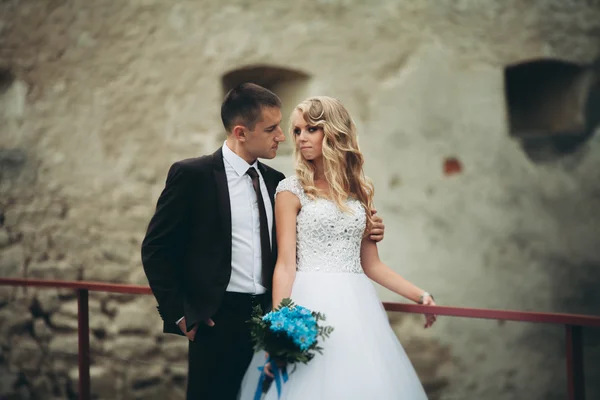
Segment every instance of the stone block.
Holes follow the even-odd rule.
[[[78,321],[77,317],[72,315],[60,313],[53,313],[49,319],[49,324],[50,322],[51,327],[57,330],[68,331],[77,331],[78,325]]]
[[[144,334],[159,334],[162,330],[162,321],[156,310],[155,302],[147,296],[139,296],[132,301],[121,305],[117,309],[118,311],[113,323],[118,331],[122,333],[132,333],[132,332]]]
[[[118,242],[103,243],[101,247],[102,253],[105,259],[111,262],[118,264],[126,264],[130,260],[133,253],[133,249],[130,243],[122,241]]]
[[[0,396],[7,398],[13,391],[18,381],[19,376],[17,372],[11,371],[9,370],[7,365],[0,364]]]
[[[101,263],[92,267],[85,267],[83,270],[83,279],[89,281],[112,282],[117,283],[121,283],[125,282],[126,278],[129,273],[129,271],[127,267],[123,265],[109,262]]]
[[[105,346],[106,353],[111,356],[123,361],[133,362],[137,360],[143,360],[151,354],[157,349],[157,345],[155,339],[139,335],[120,335],[115,338],[107,342]]]
[[[48,345],[47,350],[51,359],[58,361],[63,366],[61,359],[70,362],[77,359],[78,351],[78,337],[77,333],[57,333],[52,338]],[[90,350],[92,354],[100,354],[103,350],[103,343],[97,339],[92,335],[90,335]],[[65,370],[62,367],[56,369]]]
[[[116,373],[110,365],[91,365],[90,370],[91,392],[93,397],[100,399],[117,399],[121,398],[120,395],[123,391],[124,380],[123,376]],[[71,387],[75,388],[75,392],[78,393],[78,381],[79,373],[78,368],[72,368],[69,372],[68,376],[70,381]]]
[[[30,385],[32,394],[34,398],[41,399],[54,399],[53,387],[54,385],[50,377],[46,376],[35,376],[32,380]]]
[[[79,268],[65,261],[56,261],[48,260],[50,261],[37,262],[31,263],[28,267],[27,272],[29,278],[40,279],[69,280],[79,280]]]
[[[6,229],[4,229],[0,228],[0,249],[5,247],[9,245],[10,243],[10,236]]]
[[[159,347],[161,355],[168,361],[178,361],[187,360],[188,350],[189,344],[187,338],[182,337],[181,339],[177,341],[165,342],[161,343]]]
[[[0,177],[6,179],[14,179],[18,177],[23,169],[24,169],[27,162],[27,153],[25,149],[19,148],[2,148],[0,151]]]
[[[47,315],[58,311],[61,305],[61,301],[57,290],[49,289],[40,289],[35,296],[36,303],[38,308],[42,313]]]
[[[23,247],[20,245],[16,245],[0,250],[0,276],[8,278],[22,278],[24,273],[24,262],[25,256]]]
[[[11,303],[14,297],[14,291],[15,289],[9,286],[0,286],[0,308],[1,308]]]
[[[43,351],[38,342],[29,335],[20,335],[14,337],[11,341],[11,346],[9,360],[9,365],[16,367],[27,373],[32,373],[38,371],[43,357]]]
[[[0,341],[14,335],[18,335],[26,332],[33,322],[33,318],[27,307],[21,304],[13,304],[0,310]]]
[[[40,318],[34,319],[33,328],[33,333],[36,339],[41,342],[44,343],[48,342],[51,339],[53,332],[47,324],[44,319]]]

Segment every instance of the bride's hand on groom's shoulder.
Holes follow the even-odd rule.
[[[436,320],[436,315],[432,314],[425,314],[426,322],[424,328],[427,328],[432,326]],[[436,306],[435,302],[431,296],[426,296],[423,301],[423,305],[430,306]]]
[[[379,242],[384,239],[384,235],[385,227],[382,218],[376,214],[378,210],[372,209],[371,213],[373,217],[373,225],[369,233],[369,238],[375,242]]]

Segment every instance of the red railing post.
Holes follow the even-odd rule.
[[[88,302],[89,292],[87,289],[77,289],[78,301],[78,345],[79,349],[78,354],[79,380],[79,400],[90,400],[91,396],[90,385],[90,357],[89,312]]]
[[[582,330],[582,326],[569,325],[565,325],[566,333],[566,354],[567,368],[568,390],[568,400],[585,400],[585,389],[584,370]]]

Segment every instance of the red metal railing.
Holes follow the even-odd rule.
[[[524,312],[439,306],[434,307],[418,305],[384,302],[384,306],[387,311],[424,314],[431,313],[438,315],[457,317],[557,324],[564,325],[566,332],[566,350],[568,386],[568,400],[585,400],[585,386],[583,364],[583,354],[582,327],[600,327],[600,317],[568,314]],[[0,278],[0,285],[48,288],[62,288],[73,289],[77,291],[78,305],[78,339],[79,349],[78,353],[79,371],[79,400],[90,400],[91,396],[90,387],[90,354],[88,297],[90,291],[151,295],[151,288],[144,286],[77,281],[43,280]]]

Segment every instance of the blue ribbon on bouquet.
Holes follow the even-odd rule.
[[[270,362],[272,372],[274,376],[274,380],[277,388],[278,399],[280,398],[282,390],[282,385],[288,381],[288,375],[286,367],[282,368],[279,368],[276,362],[270,357],[265,365]],[[260,400],[262,393],[262,389],[264,381],[267,377],[264,371],[264,366],[258,367],[258,369],[261,373],[255,394],[254,400]]]

